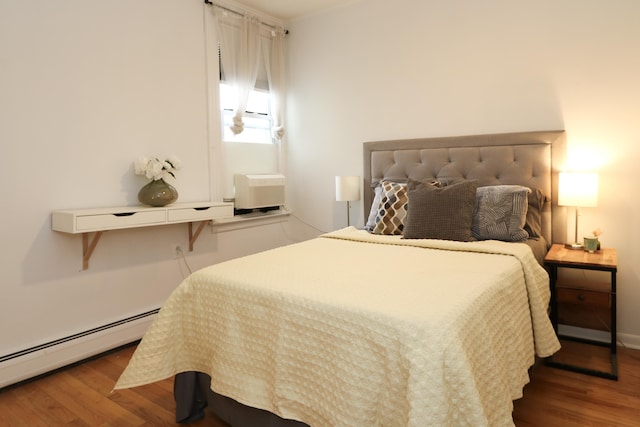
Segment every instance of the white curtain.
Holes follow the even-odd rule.
[[[273,137],[280,142],[284,133],[284,107],[285,85],[284,39],[285,35],[283,27],[271,27],[261,24],[257,18],[234,14],[214,7],[214,19],[220,46],[221,63],[225,81],[232,87],[236,94],[237,104],[234,110],[234,117],[231,129],[235,134],[241,133],[243,129],[242,115],[246,108],[249,94],[255,87],[259,69],[262,61],[266,70],[271,102],[271,113],[273,121]]]
[[[283,121],[284,115],[285,77],[284,44],[284,38],[285,34],[283,28],[277,28],[270,31],[270,41],[262,44],[263,48],[266,71],[270,90],[271,112],[273,123],[273,137],[278,141],[282,140],[284,133],[284,125]]]
[[[240,134],[244,128],[242,117],[247,105],[249,94],[254,88],[257,77],[261,51],[260,47],[261,39],[260,35],[261,25],[260,21],[255,18],[233,14],[214,8],[215,25],[218,33],[218,39],[220,43],[220,56],[225,80],[235,92],[237,103],[234,109],[233,125],[230,127],[234,134]]]

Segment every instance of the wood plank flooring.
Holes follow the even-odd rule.
[[[136,347],[130,346],[109,354],[57,372],[39,379],[0,391],[0,427],[103,426],[170,426],[175,425],[172,379],[133,389],[112,391],[113,386]],[[640,426],[640,351],[619,348],[619,382],[551,368],[540,362],[535,365],[531,373],[531,382],[525,388],[523,397],[514,403],[514,420],[517,427],[628,426]],[[192,426],[229,427],[223,422],[207,412],[205,419],[191,424]],[[572,351],[577,355],[584,354],[583,350],[567,346],[567,351]]]

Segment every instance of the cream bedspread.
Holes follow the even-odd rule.
[[[549,299],[548,277],[525,245],[492,241],[465,243],[430,240],[408,240],[387,236],[376,236],[350,227],[312,240],[207,267],[190,275],[168,298],[114,388],[133,387],[164,379],[184,371],[200,371],[212,376],[211,388],[244,404],[265,409],[286,418],[298,419],[312,426],[491,426],[512,425],[512,400],[521,397],[523,387],[529,380],[527,370],[534,362],[534,351],[540,356],[552,355],[560,346],[546,313]]]

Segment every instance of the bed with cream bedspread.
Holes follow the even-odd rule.
[[[410,426],[449,425],[491,426],[512,425],[512,400],[521,397],[535,355],[549,356],[560,348],[547,314],[549,297],[548,276],[525,244],[492,241],[466,242],[403,239],[399,236],[378,236],[350,227],[315,239],[218,264],[193,273],[170,295],[114,388],[129,388],[168,378],[182,372],[197,371],[211,375],[211,389],[245,404],[315,426]]]

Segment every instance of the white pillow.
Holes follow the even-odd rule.
[[[365,225],[365,229],[371,232],[375,226],[375,220],[382,196],[382,185],[377,185],[374,190],[374,196],[367,221]]]

